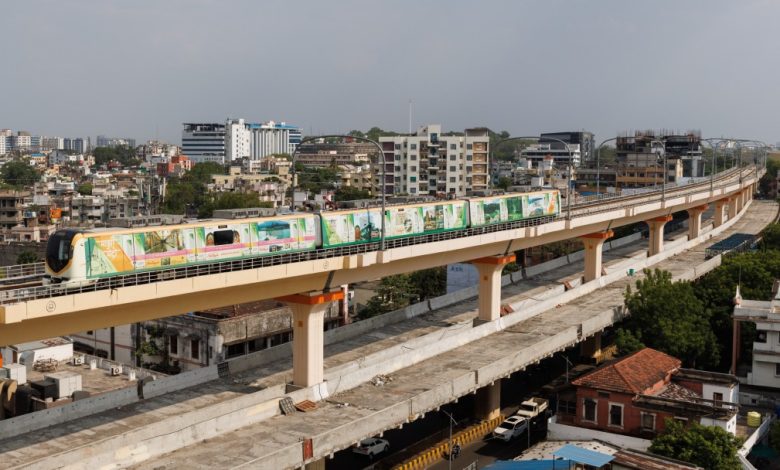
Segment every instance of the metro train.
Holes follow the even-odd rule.
[[[46,271],[44,282],[48,284],[62,284],[66,287],[90,284],[101,278],[201,264],[353,245],[379,241],[381,208],[368,208],[291,214],[247,219],[210,219],[157,227],[58,230],[49,239],[46,252]],[[392,205],[385,208],[385,238],[390,240],[548,216],[557,216],[560,212],[560,194],[556,189],[532,192],[414,204]]]

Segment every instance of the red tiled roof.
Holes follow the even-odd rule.
[[[644,393],[648,389],[658,382],[663,380],[673,371],[679,368],[681,364],[680,360],[656,350],[649,348],[645,348],[631,355],[608,364],[596,370],[573,381],[574,385],[587,387],[600,390],[606,390],[636,394]]]

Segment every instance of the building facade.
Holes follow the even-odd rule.
[[[751,367],[744,377],[740,377],[743,382],[749,385],[780,389],[780,281],[775,281],[773,288],[773,299],[768,301],[742,300],[738,292],[734,305],[733,316],[735,331],[739,331],[741,322],[754,322],[756,329],[756,338],[753,344]],[[733,345],[732,362],[732,372],[736,371],[740,354],[738,343]]]
[[[127,147],[134,148],[136,147],[136,143],[135,139],[129,138],[111,137],[107,137],[103,135],[98,135],[96,141],[96,147]]]
[[[441,125],[431,124],[420,128],[415,135],[380,137],[385,159],[385,190],[387,194],[431,195],[464,196],[470,193],[487,191],[489,184],[489,135],[487,129],[468,129],[461,135],[442,135]],[[381,163],[377,161],[377,184],[381,176]]]
[[[263,123],[251,123],[241,119],[228,119],[225,126],[225,154],[226,163],[246,157],[252,160],[259,160],[267,156],[275,154],[292,154],[300,143],[302,138],[301,129],[283,122],[270,121]]]
[[[216,162],[221,164],[225,164],[225,143],[226,127],[224,123],[183,123],[181,152],[188,157],[195,163],[210,161]]]
[[[574,395],[561,394],[559,406],[560,422],[564,422],[567,418],[577,426],[607,432],[646,438],[651,438],[663,431],[667,419],[698,422],[703,425],[718,426],[733,434],[737,432],[737,421],[739,381],[733,375],[681,368],[681,362],[675,358],[650,348],[645,348],[630,355],[607,364],[573,381]]]

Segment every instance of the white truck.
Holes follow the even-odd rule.
[[[535,397],[522,402],[520,407],[516,414],[516,415],[524,417],[530,420],[544,413],[547,409],[549,403],[547,399]]]
[[[523,433],[528,427],[528,419],[520,416],[515,415],[510,417],[509,417],[496,427],[492,434],[493,438],[506,442],[507,442]]]

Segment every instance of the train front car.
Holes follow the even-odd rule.
[[[58,230],[49,237],[46,250],[44,284],[56,284],[63,283],[72,284],[85,281],[86,275],[86,265],[84,256],[82,232],[77,230]]]

